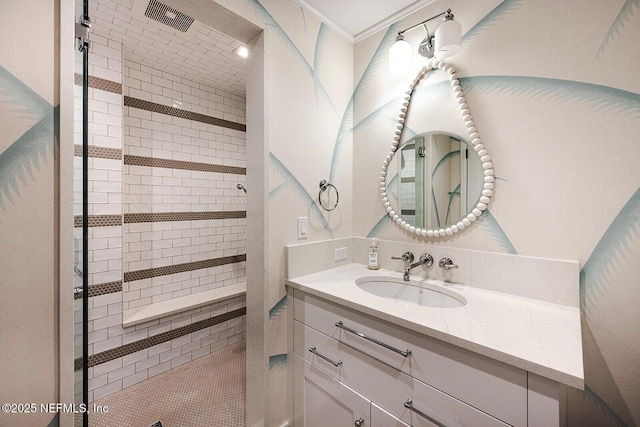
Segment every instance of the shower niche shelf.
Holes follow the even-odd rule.
[[[244,282],[207,291],[155,303],[146,306],[124,311],[122,326],[125,328],[169,316],[174,314],[201,307],[220,301],[245,295],[246,291],[246,284]]]

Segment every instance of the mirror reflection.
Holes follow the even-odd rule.
[[[482,192],[484,180],[483,168],[480,159],[469,143],[458,136],[442,132],[432,132],[419,135],[401,144],[393,161],[389,166],[387,177],[387,189],[390,199],[395,199],[392,203],[407,222],[421,228],[435,229],[454,224],[466,215],[477,204]]]

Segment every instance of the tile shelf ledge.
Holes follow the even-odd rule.
[[[207,291],[150,304],[145,306],[124,311],[122,326],[125,328],[169,316],[174,314],[201,307],[220,301],[245,295],[246,291],[246,283],[238,283]]]

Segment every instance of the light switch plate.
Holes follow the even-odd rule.
[[[308,232],[308,217],[298,217],[297,224],[297,233],[298,239],[305,239],[309,236],[307,236]]]

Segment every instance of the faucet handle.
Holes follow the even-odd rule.
[[[445,257],[443,257],[439,262],[438,266],[444,270],[448,270],[456,268],[458,268],[458,265],[454,264],[451,258]]]
[[[413,262],[414,258],[413,252],[407,251],[400,257],[391,257],[391,259],[399,259],[403,260],[404,263],[409,263]]]
[[[433,258],[430,254],[426,253],[423,253],[420,257],[419,259],[423,266],[427,267],[431,267],[433,264]]]

